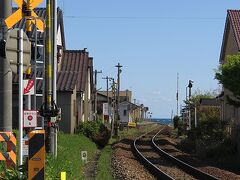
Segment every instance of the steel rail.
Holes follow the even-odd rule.
[[[175,164],[180,168],[182,169],[189,174],[195,177],[196,178],[207,180],[218,180],[218,178],[213,176],[198,169],[188,164],[173,156],[163,150],[155,143],[155,139],[158,134],[162,132],[163,129],[161,129],[157,134],[156,133],[152,139],[152,145],[155,150],[161,155],[163,156],[170,161]]]
[[[174,180],[174,178],[173,178],[164,172],[155,165],[145,157],[144,156],[139,150],[137,147],[137,141],[141,139],[144,135],[145,136],[150,133],[156,130],[155,128],[154,130],[153,130],[142,135],[135,139],[133,145],[134,152],[135,156],[139,159],[139,161],[143,163],[146,168],[155,176],[159,179],[166,180]]]

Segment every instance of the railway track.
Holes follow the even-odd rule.
[[[159,128],[147,133],[142,135],[134,140],[133,147],[135,156],[139,159],[150,172],[159,179],[197,179],[216,180],[217,178],[211,175],[201,171],[198,169],[174,157],[161,149],[155,142],[155,138],[163,131],[165,126],[162,126],[159,130]]]

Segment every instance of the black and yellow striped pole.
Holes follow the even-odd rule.
[[[34,130],[36,131],[31,131],[29,134],[29,152],[28,171],[28,179],[31,180],[40,180],[40,179],[44,180],[45,178],[45,137],[45,131],[43,130]]]
[[[46,3],[47,16],[46,23],[46,28],[45,32],[46,32],[45,52],[45,109],[45,122],[47,122],[46,135],[47,135],[46,140],[46,151],[49,152],[50,152],[51,142],[51,134],[50,136],[51,130],[51,116],[53,108],[53,104],[52,99],[53,95],[52,86],[52,43],[52,32],[51,28],[52,28],[51,14],[52,2],[54,0],[47,0]]]
[[[53,32],[52,30],[53,26],[52,19],[52,12],[53,8],[54,0],[47,0],[46,3],[46,18],[45,39],[45,76],[44,81],[45,79],[44,94],[44,102],[40,109],[39,108],[40,115],[44,117],[44,125],[46,133],[46,152],[50,153],[54,153],[55,146],[54,141],[54,129],[55,121],[51,122],[52,119],[58,115],[58,109],[53,99],[53,48],[52,50],[53,44],[53,39],[52,41],[53,36]]]

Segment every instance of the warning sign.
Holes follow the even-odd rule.
[[[81,157],[82,161],[88,162],[87,161],[87,151],[81,151]]]
[[[23,113],[24,118],[23,116],[24,123],[23,124],[24,128],[35,127],[37,127],[37,111],[35,110],[24,110]]]
[[[34,80],[28,79],[30,80],[23,80],[23,84],[24,90],[23,89],[24,95],[34,95]]]

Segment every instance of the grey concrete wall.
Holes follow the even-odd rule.
[[[76,116],[77,118],[77,108],[76,93],[76,87],[73,92],[73,93],[70,98],[71,98],[71,108],[72,106],[70,113],[71,111],[71,116],[70,120],[71,122],[70,127],[71,125],[70,129],[70,133],[74,133],[75,130],[77,126],[77,122],[75,121],[77,121]]]
[[[60,132],[61,131],[62,131],[66,133],[71,133],[71,115],[72,111],[71,100],[72,93],[70,92],[58,92],[57,94],[58,102],[58,106],[61,108],[62,112],[62,119],[59,123]]]
[[[129,122],[129,115],[128,104],[123,103],[119,105],[119,112],[120,118],[120,122]],[[124,115],[124,110],[126,110],[126,115]]]

